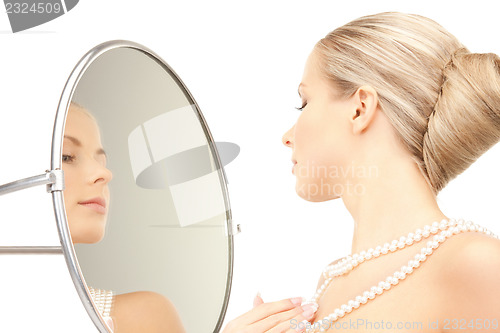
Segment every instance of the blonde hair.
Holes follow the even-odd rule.
[[[70,103],[70,107],[68,108],[68,112],[72,110],[77,110],[83,113],[89,117],[97,124],[97,120],[91,112],[90,114],[90,111],[81,105],[74,101],[71,101]]]
[[[434,21],[418,15],[389,12],[359,18],[331,32],[316,44],[315,49],[320,58],[322,72],[341,93],[340,98],[350,97],[361,85],[370,85],[378,92],[379,106],[391,123],[395,131],[396,137],[411,154],[435,195],[450,181],[465,170],[500,139],[500,58],[494,54],[472,54],[452,35]]]

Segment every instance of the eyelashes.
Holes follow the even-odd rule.
[[[302,111],[307,105],[307,102],[306,102],[300,107],[296,107],[296,108],[298,111]]]
[[[66,154],[63,154],[62,157],[62,162],[65,163],[70,163],[74,161],[75,160],[75,156]]]

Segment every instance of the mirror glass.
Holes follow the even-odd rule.
[[[113,292],[115,304],[135,293],[152,293],[164,296],[175,308],[187,332],[210,332],[219,330],[227,305],[232,273],[232,238],[230,226],[230,212],[225,179],[216,148],[204,119],[191,95],[170,67],[150,52],[130,47],[118,47],[100,54],[85,70],[75,88],[67,114],[62,159],[66,188],[63,192],[67,219],[79,266],[89,290]]]

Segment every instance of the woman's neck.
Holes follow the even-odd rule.
[[[358,191],[341,196],[345,205],[354,219],[354,231],[352,245],[352,254],[390,242],[435,221],[439,222],[443,219],[448,219],[441,211],[438,206],[434,195],[415,163],[409,159],[398,160],[392,159],[375,164],[377,173],[366,177],[358,177],[348,180],[364,191]]]

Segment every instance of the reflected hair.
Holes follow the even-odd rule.
[[[80,111],[88,116],[97,124],[97,120],[89,110],[78,103],[72,100],[70,103],[70,105],[68,111],[76,109]]]
[[[451,34],[436,22],[423,16],[393,12],[388,12],[362,17],[332,31],[315,45],[314,51],[319,55],[321,72],[339,92],[341,98],[351,97],[361,85],[370,85],[377,91],[379,98],[379,107],[391,123],[396,138],[409,152],[435,195],[453,179],[464,171],[484,153],[500,140],[500,58],[494,53],[472,53]]]

